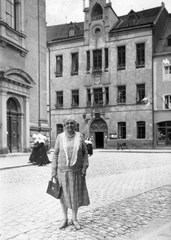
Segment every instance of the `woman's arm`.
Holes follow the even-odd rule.
[[[83,159],[83,163],[82,174],[85,174],[86,176],[86,169],[87,169],[89,165],[88,154],[86,145],[84,139],[82,139],[82,149]]]
[[[54,152],[52,160],[52,178],[57,178],[57,174],[58,164],[58,160],[59,146],[59,137],[56,138],[56,139]]]

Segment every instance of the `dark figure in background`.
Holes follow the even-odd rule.
[[[88,155],[91,155],[89,156],[93,155],[93,149],[92,142],[90,138],[87,138],[85,141],[87,149]]]
[[[35,141],[32,152],[29,158],[29,162],[36,164],[39,166],[41,166],[51,163],[51,160],[50,162],[46,152],[44,141],[42,138],[38,138],[36,139],[35,140]]]
[[[117,150],[119,150],[121,148],[123,151],[122,139],[120,135],[118,141],[117,146]]]

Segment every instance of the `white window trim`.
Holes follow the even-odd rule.
[[[171,69],[171,64],[169,60],[167,58],[162,61],[163,69],[163,82],[171,82],[171,74],[168,74],[169,78],[170,79],[166,79],[165,69],[166,67],[170,67]]]
[[[171,110],[171,102],[168,107],[170,108],[166,109],[165,106],[165,98],[166,96],[170,96],[171,99],[171,93],[167,93],[163,95],[163,109],[166,110]]]

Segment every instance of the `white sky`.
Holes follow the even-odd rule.
[[[62,24],[71,22],[80,22],[84,21],[83,2],[83,0],[46,0],[46,21],[48,26]],[[142,11],[140,10],[161,6],[161,4],[162,0],[111,0],[113,9],[118,16],[121,16],[126,14],[132,9],[135,11]],[[165,3],[165,7],[170,14],[171,12],[171,0],[164,0],[163,2]],[[89,1],[90,0],[86,0],[86,5]]]

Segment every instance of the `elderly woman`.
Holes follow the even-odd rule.
[[[59,183],[62,187],[62,191],[60,197],[61,206],[64,218],[59,228],[61,229],[66,227],[68,224],[68,208],[72,209],[72,217],[71,222],[78,231],[81,228],[78,222],[77,217],[78,208],[82,206],[86,206],[90,204],[88,192],[87,190],[85,177],[86,175],[86,170],[88,167],[88,157],[87,150],[85,144],[84,138],[81,133],[75,131],[76,126],[77,124],[74,118],[70,117],[66,119],[65,118],[64,123],[65,131],[57,136],[52,163],[52,178],[56,179],[57,177]]]

